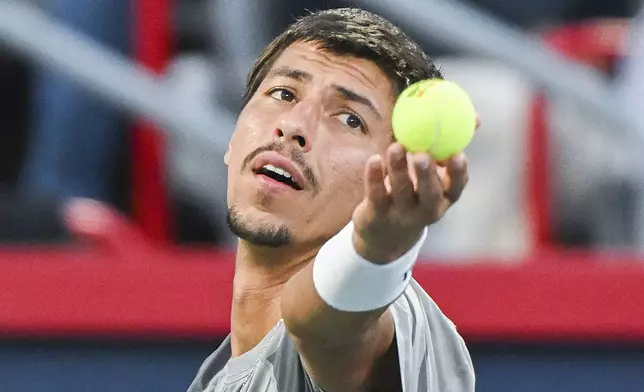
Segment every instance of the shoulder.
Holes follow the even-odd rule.
[[[458,332],[454,324],[445,316],[437,305],[416,281],[412,280],[405,292],[389,307],[394,319],[401,374],[406,392],[421,390],[455,392],[465,392],[474,391],[474,372],[471,358],[464,341]]]
[[[213,353],[205,359],[197,372],[196,376],[189,387],[187,392],[201,392],[206,391],[208,387],[222,371],[231,357],[231,353],[230,334]]]
[[[293,390],[311,392],[322,392],[312,381],[304,370],[295,344],[287,333],[281,319],[264,337],[261,342],[249,351],[237,357],[231,357],[230,337],[226,339],[218,349],[204,361],[196,377],[187,392],[221,391],[225,384],[225,391],[237,392],[249,390],[254,391],[288,391]]]

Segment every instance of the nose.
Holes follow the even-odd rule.
[[[312,147],[321,113],[321,106],[313,102],[307,102],[301,101],[292,106],[289,110],[283,113],[280,118],[277,129],[275,131],[275,136],[280,139],[285,143],[293,143],[304,152],[310,151]]]

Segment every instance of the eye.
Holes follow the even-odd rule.
[[[294,93],[287,89],[283,88],[275,88],[270,91],[269,94],[271,97],[282,101],[291,102],[295,100],[295,96]]]
[[[337,116],[341,122],[347,126],[354,129],[358,129],[364,132],[365,128],[363,121],[360,117],[352,113],[341,113]]]

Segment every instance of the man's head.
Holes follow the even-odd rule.
[[[365,163],[369,156],[383,153],[392,140],[391,113],[396,97],[405,87],[419,80],[442,77],[440,73],[420,48],[395,26],[381,17],[360,9],[336,9],[311,14],[299,20],[272,42],[259,57],[250,74],[244,102],[226,159],[229,169],[228,199],[230,228],[241,238],[255,244],[275,247],[295,243],[304,246],[319,246],[350,220],[353,211],[364,195],[363,175]]]

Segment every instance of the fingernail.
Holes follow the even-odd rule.
[[[380,155],[376,155],[371,157],[369,163],[372,168],[380,168],[382,163],[382,158]]]
[[[399,145],[395,145],[392,149],[391,153],[391,157],[396,160],[398,160],[402,158],[405,153],[404,149]]]
[[[426,170],[429,168],[430,162],[429,158],[427,157],[422,157],[417,160],[417,165],[420,170]]]
[[[449,164],[451,164],[452,167],[459,168],[463,166],[464,164],[464,157],[462,154],[458,154],[456,155],[450,159]]]

